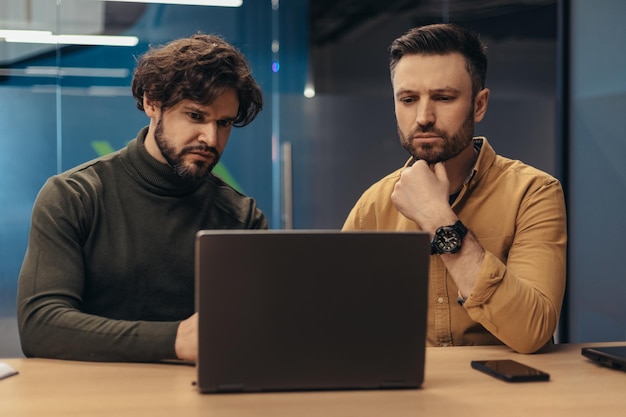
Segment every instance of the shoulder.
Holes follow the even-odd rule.
[[[52,176],[48,178],[39,192],[36,203],[38,205],[58,206],[71,204],[82,205],[80,206],[90,205],[89,201],[96,199],[105,190],[107,181],[117,175],[119,162],[126,151],[123,149],[107,155],[91,160],[61,173]]]
[[[525,184],[530,187],[552,186],[561,187],[559,180],[552,175],[520,160],[510,158],[497,154],[484,137],[480,138],[483,141],[481,153],[477,166],[479,176],[484,176],[488,182],[498,181],[523,186]]]
[[[79,188],[80,185],[95,184],[101,182],[107,171],[111,171],[116,168],[126,151],[125,148],[109,154],[90,160],[74,167],[59,174],[51,176],[47,181],[47,184],[53,184],[58,186],[64,184],[71,188]]]
[[[67,179],[72,179],[91,178],[95,176],[100,176],[102,172],[108,169],[117,167],[126,156],[127,152],[127,148],[124,148],[100,157],[90,160],[60,174],[59,177]]]
[[[512,159],[499,155],[494,158],[491,175],[504,176],[509,181],[519,183],[526,183],[537,187],[546,186],[555,186],[560,187],[560,181],[552,175],[535,167],[518,160]]]

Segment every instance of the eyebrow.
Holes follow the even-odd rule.
[[[447,87],[436,89],[430,90],[431,93],[457,93],[457,94],[461,92],[461,90],[457,88],[453,87],[449,86],[451,87]]]
[[[203,106],[195,104],[189,104],[183,106],[183,110],[186,111],[190,111],[201,114],[205,117],[208,113],[208,112],[204,110]],[[230,121],[234,121],[237,119],[237,115],[233,116],[228,116],[220,118],[218,119],[221,120]]]
[[[430,94],[440,94],[444,93],[448,94],[452,93],[454,94],[458,94],[462,91],[460,89],[452,87],[445,87],[441,88],[429,89],[428,92]],[[417,91],[407,88],[402,88],[396,92],[395,96],[398,97],[402,95],[409,94],[415,94],[416,92]]]
[[[203,110],[202,106],[197,105],[193,104],[183,105],[183,110],[188,111],[192,111],[198,113],[206,114],[206,112],[207,111]]]

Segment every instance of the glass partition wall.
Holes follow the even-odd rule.
[[[255,197],[274,229],[289,226],[282,210],[289,201],[282,194],[291,190],[283,187],[284,165],[281,159],[289,157],[288,147],[280,142],[280,93],[299,90],[302,95],[307,64],[307,0],[291,0],[287,2],[246,0],[136,1],[73,0],[8,0],[0,2],[0,133],[2,148],[0,155],[0,330],[0,356],[19,353],[15,328],[15,298],[18,274],[27,243],[32,205],[39,190],[48,177],[125,146],[149,120],[145,114],[137,109],[130,88],[136,58],[151,47],[198,32],[220,35],[244,53],[264,94],[264,109],[249,126],[233,129],[228,146],[215,172],[240,191]],[[281,81],[286,73],[289,81]]]

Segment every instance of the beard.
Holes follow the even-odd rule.
[[[161,116],[157,123],[154,135],[156,144],[165,159],[179,177],[186,180],[199,181],[205,179],[212,171],[219,161],[220,157],[219,151],[215,148],[202,144],[183,147],[179,152],[171,145],[171,141],[166,138],[164,134],[163,120]],[[192,153],[211,154],[214,158],[208,161],[203,159],[189,162],[185,161],[185,154]]]
[[[397,126],[398,132],[402,146],[417,160],[424,160],[430,165],[448,160],[456,156],[464,150],[473,141],[474,127],[475,125],[473,115],[474,111],[473,106],[462,126],[451,136],[446,132],[436,128],[432,125],[423,126],[419,125],[406,136]],[[433,133],[443,139],[443,148],[439,149],[430,144],[413,145],[413,137],[420,133]]]

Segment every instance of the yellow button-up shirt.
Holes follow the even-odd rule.
[[[473,171],[452,205],[453,210],[486,251],[476,284],[462,307],[457,302],[458,289],[438,255],[431,256],[430,273],[427,344],[433,346],[505,344],[521,353],[533,353],[549,342],[556,329],[564,295],[566,271],[566,212],[563,192],[560,182],[548,174],[518,161],[497,155],[484,136],[474,139],[480,146],[480,153]],[[403,167],[380,180],[364,192],[346,219],[342,230],[420,231],[420,227],[396,210],[390,197]]]

